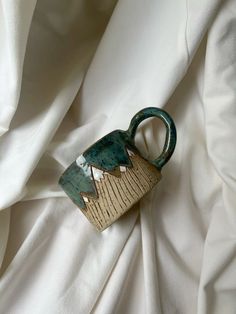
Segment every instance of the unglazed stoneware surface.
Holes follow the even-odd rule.
[[[115,221],[145,195],[161,178],[161,168],[169,159],[174,150],[176,141],[176,131],[173,121],[167,113],[161,109],[149,107],[142,110],[134,116],[127,131],[120,130],[116,130],[106,135],[90,147],[69,166],[60,178],[59,183],[64,190],[71,199],[81,210],[88,219],[98,230],[102,231]],[[142,157],[134,143],[134,138],[136,130],[140,122],[145,119],[153,116],[158,117],[165,123],[167,131],[165,143],[162,154],[155,160],[149,161]]]

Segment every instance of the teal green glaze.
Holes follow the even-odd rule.
[[[86,176],[83,170],[77,166],[76,161],[74,161],[66,170],[60,178],[59,183],[67,194],[72,199],[75,204],[81,208],[84,208],[85,206],[83,199],[80,193],[82,192],[90,194],[93,197],[97,197],[97,193],[96,190],[94,183],[91,179],[90,177]]]
[[[166,126],[166,137],[163,151],[157,159],[149,161],[160,170],[170,158],[175,148],[176,142],[176,131],[174,123],[170,116],[163,110],[153,107],[149,107],[138,112],[133,118],[127,131],[120,130],[116,130],[108,134],[91,146],[75,161],[69,166],[60,178],[59,183],[68,195],[81,209],[86,207],[81,193],[88,194],[90,197],[97,198],[97,193],[93,177],[90,170],[90,166],[112,173],[118,166],[133,167],[126,149],[128,148],[138,154],[140,154],[135,146],[134,139],[138,125],[145,119],[152,117],[160,118]],[[80,157],[79,163],[77,162]]]
[[[160,170],[167,163],[174,151],[176,144],[177,137],[175,125],[172,119],[169,115],[168,113],[161,109],[154,107],[148,107],[138,112],[132,119],[130,123],[130,125],[127,132],[132,144],[134,145],[134,139],[137,128],[140,123],[144,120],[151,117],[156,117],[161,119],[165,125],[166,127],[166,135],[164,147],[162,152],[160,156],[154,160],[148,161],[150,162]]]
[[[93,178],[89,174],[88,167],[93,166],[104,171],[111,172],[120,166],[133,167],[127,152],[126,147],[134,151],[138,151],[132,144],[125,131],[117,130],[108,134],[102,138],[85,151],[83,154],[85,161],[82,167],[78,167],[76,161],[70,165],[60,178],[59,183],[75,204],[81,208],[85,208],[85,204],[81,193],[89,193],[91,197],[97,197],[97,194]]]
[[[130,138],[127,134],[127,132],[119,130],[115,130],[105,136],[85,151],[83,155],[88,163],[96,167],[104,170],[108,172],[113,170],[119,166],[124,166],[131,167],[132,165],[127,152],[126,147],[128,147],[132,150],[137,150],[132,142],[131,144]]]

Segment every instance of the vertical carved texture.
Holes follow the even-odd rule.
[[[86,208],[81,210],[89,220],[98,230],[102,231],[110,225],[133,206],[138,201],[149,191],[153,188],[153,187],[161,178],[161,173],[151,164],[140,156],[135,154],[129,157],[134,167],[130,168],[126,167],[126,171],[122,172],[120,177],[115,176],[108,173],[104,173],[104,177],[99,181],[94,180],[98,194],[98,199],[86,199]]]

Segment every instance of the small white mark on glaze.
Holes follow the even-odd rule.
[[[127,150],[129,156],[134,156],[136,154],[134,152],[128,149]]]
[[[89,165],[86,161],[86,160],[83,155],[80,155],[76,160],[76,162],[77,166],[81,168],[82,169],[83,169],[85,176],[91,177],[91,169]]]
[[[89,201],[87,197],[83,196],[83,200],[86,202],[88,202]]]
[[[95,180],[99,181],[104,177],[103,175],[104,173],[105,172],[97,168],[93,167],[92,168],[93,176]]]
[[[124,166],[120,166],[120,171],[122,172],[126,172],[126,167]]]

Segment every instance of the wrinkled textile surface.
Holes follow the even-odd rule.
[[[0,5],[0,212],[0,261],[2,265],[0,283],[0,314],[85,314],[89,313],[102,314],[125,313],[146,314],[236,314],[236,151],[235,144],[236,122],[236,0],[230,0],[157,0],[102,0],[98,1],[90,0],[1,0]],[[171,160],[162,170],[163,180],[131,211],[103,233],[97,232],[58,186],[57,181],[64,169],[93,142],[115,128],[126,129],[132,116],[140,109],[149,106],[162,107],[171,114],[176,122],[178,137],[176,150]],[[154,158],[160,153],[164,139],[164,126],[156,119],[149,119],[139,127],[135,141],[145,157]]]

